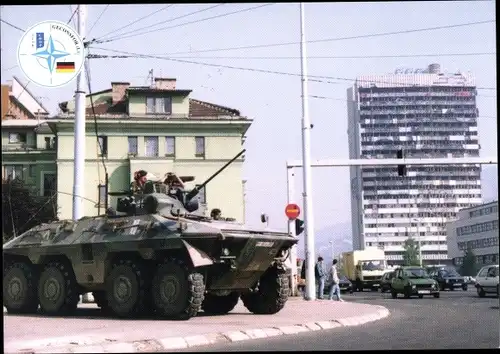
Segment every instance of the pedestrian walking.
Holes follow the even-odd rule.
[[[339,279],[336,266],[338,261],[335,258],[332,263],[332,267],[330,269],[329,276],[329,280],[331,284],[329,291],[329,300],[333,300],[333,295],[335,294],[337,298],[337,301],[344,302],[340,295]]]
[[[315,266],[315,275],[317,286],[318,295],[317,296],[318,299],[323,299],[324,294],[324,290],[326,277],[326,273],[324,268],[323,259],[321,256],[318,256],[318,261]]]

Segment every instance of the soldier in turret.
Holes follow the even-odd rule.
[[[137,194],[142,194],[143,190],[144,190],[144,186],[147,180],[147,171],[143,170],[139,170],[134,173],[134,179],[131,184],[131,189],[132,193]]]
[[[215,220],[220,220],[221,218],[221,210],[217,208],[211,210],[211,218],[213,218]]]
[[[213,209],[212,208],[211,214],[211,218],[215,220],[228,221],[236,221],[236,219],[234,218],[222,217],[221,214],[221,210],[217,208]]]
[[[172,173],[168,172],[170,173],[167,173],[167,177],[164,182],[167,185],[168,189],[168,193],[174,196],[180,201],[184,204],[184,190],[185,186],[184,183],[181,178],[179,178],[176,174]]]

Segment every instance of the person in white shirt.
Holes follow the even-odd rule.
[[[343,302],[344,301],[340,296],[339,277],[338,277],[336,265],[338,261],[335,258],[332,263],[332,266],[329,273],[329,280],[331,284],[329,292],[329,300],[333,300],[333,295],[335,294],[337,298],[337,301]]]

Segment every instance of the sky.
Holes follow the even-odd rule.
[[[191,97],[235,108],[254,121],[247,134],[244,177],[247,181],[246,218],[249,225],[260,225],[260,213],[267,213],[270,218],[269,227],[286,229],[285,207],[287,202],[286,160],[301,160],[301,137],[300,16],[299,3],[267,4],[224,4],[213,8],[215,4],[164,5],[88,5],[87,38],[117,38],[110,42],[91,45],[90,53],[117,55],[97,48],[153,55],[166,55],[186,62],[150,58],[106,59],[91,59],[92,92],[108,89],[111,81],[125,81],[144,86],[150,69],[158,77],[176,77],[178,89],[192,89]],[[348,155],[346,91],[359,75],[392,73],[397,68],[426,68],[429,63],[439,63],[444,70],[475,73],[478,87],[489,89],[478,89],[479,127],[481,156],[497,156],[496,63],[495,21],[485,24],[390,35],[307,43],[307,64],[309,76],[331,77],[308,82],[309,96],[309,114],[314,127],[311,132],[311,159],[346,159]],[[495,1],[468,1],[416,2],[401,2],[345,3],[305,3],[305,35],[307,41],[358,36],[484,21],[495,20]],[[321,230],[337,224],[350,224],[350,193],[348,168],[312,168],[314,230]],[[1,6],[1,19],[25,30],[38,22],[46,20],[68,21],[76,5],[47,5],[43,6]],[[16,49],[23,32],[1,22],[1,66],[3,83],[14,75],[27,82],[17,65]],[[49,89],[30,84],[29,88],[53,114],[57,113],[57,103],[72,99],[76,86],[74,82],[62,88]],[[296,202],[302,207],[302,169],[295,172]],[[209,66],[200,63],[287,73],[291,75]],[[277,43],[294,43],[287,45],[228,50],[235,47],[265,45]],[[115,32],[114,31],[156,11],[153,15]],[[171,21],[196,11],[201,12]],[[215,16],[240,11],[226,16]]]

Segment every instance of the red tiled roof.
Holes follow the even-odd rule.
[[[229,116],[240,116],[240,111],[235,109],[211,103],[189,98],[189,117],[194,118],[210,117]],[[114,114],[127,114],[127,107],[128,101],[122,101],[112,105],[109,101],[96,104],[94,105],[94,112],[90,106],[86,108],[86,115],[91,115],[95,112],[96,115]],[[68,113],[67,102],[63,102],[58,105],[63,112]]]
[[[95,112],[96,115],[111,114],[126,114],[127,112],[127,102],[125,101],[121,101],[113,105],[112,105],[108,103],[103,103],[95,105],[94,106],[94,111],[91,106],[86,108],[86,115],[91,115]]]
[[[189,99],[189,117],[214,117],[224,115],[236,116],[240,116],[240,111],[231,108],[218,105],[194,99]]]

